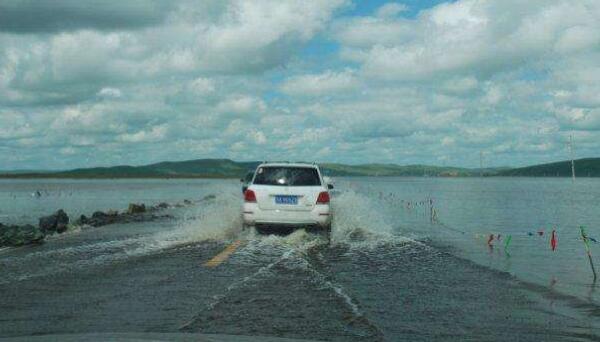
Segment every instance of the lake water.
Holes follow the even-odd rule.
[[[600,297],[593,284],[590,268],[578,227],[583,224],[591,237],[600,238],[600,179],[577,179],[574,184],[570,179],[539,178],[336,178],[333,202],[335,215],[333,238],[355,228],[387,236],[403,237],[423,242],[456,256],[470,260],[480,265],[509,273],[526,285],[589,303],[599,303]],[[229,200],[222,202],[216,211],[231,219],[239,210],[240,186],[238,180],[50,180],[37,179],[33,180],[0,180],[0,223],[36,223],[38,218],[62,208],[72,217],[82,214],[88,215],[97,210],[125,209],[130,202],[142,202],[150,205],[162,202],[176,203],[185,199],[198,200],[209,194],[228,194]],[[590,243],[594,259],[600,269],[600,244]],[[550,249],[550,231],[556,229],[558,242],[556,252]],[[428,199],[433,200],[438,222],[431,222]],[[491,248],[487,242],[489,234],[501,235],[501,240],[493,240]],[[511,242],[505,251],[504,244],[510,234]]]
[[[344,179],[340,184],[368,197],[371,206],[393,228],[396,233],[419,239],[429,239],[434,245],[445,246],[452,254],[466,258],[484,266],[508,272],[524,282],[537,285],[586,300],[597,302],[600,298],[594,284],[590,266],[580,234],[579,226],[584,225],[589,236],[600,240],[600,179],[577,179],[575,183],[566,178],[380,178],[376,179]],[[429,205],[413,205],[432,197],[439,223],[431,223]],[[600,244],[591,242],[590,246],[597,269],[600,265]],[[556,229],[557,249],[552,251],[550,242],[552,229]],[[487,244],[490,234],[501,235],[500,240],[494,239],[491,247]],[[406,201],[413,201],[412,209],[406,209]],[[504,247],[509,235],[511,240],[506,251]]]
[[[94,211],[121,210],[126,209],[129,203],[144,203],[148,205],[153,205],[161,202],[176,203],[186,199],[193,200],[201,199],[207,194],[225,190],[218,187],[224,184],[231,184],[232,180],[177,180],[155,179],[81,180],[48,179],[16,180],[0,179],[0,222],[19,224],[37,224],[39,217],[48,215],[59,209],[63,209],[72,217],[76,217],[82,214],[90,216]]]

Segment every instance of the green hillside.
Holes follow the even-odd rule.
[[[249,170],[253,170],[260,162],[253,161],[245,162],[237,162],[227,159],[198,159],[193,160],[173,162],[169,161],[140,166],[130,166],[124,165],[109,167],[82,168],[65,171],[52,172],[8,173],[0,174],[4,178],[136,178],[235,178],[244,176]],[[482,170],[450,167],[442,167],[422,165],[414,165],[402,166],[394,164],[372,164],[352,165],[325,163],[321,165],[324,174],[331,176],[437,176],[454,177],[477,176],[481,174],[488,176],[497,174],[499,169],[486,169]]]
[[[500,176],[515,176],[538,177],[571,177],[571,161],[562,161],[560,162],[555,162],[505,170],[500,172]],[[575,166],[576,176],[587,177],[600,177],[600,158],[587,158],[575,160]]]
[[[77,178],[130,178],[139,177],[158,178],[171,177],[180,178],[191,177],[189,178],[198,177],[232,178],[243,176],[249,168],[256,167],[257,162],[241,163],[226,159],[199,159],[195,160],[172,162],[170,161],[141,166],[124,166],[104,167],[77,169],[67,171],[51,173],[54,177]]]
[[[184,161],[169,161],[140,166],[129,166],[125,165],[108,167],[82,168],[65,171],[43,172],[8,172],[0,173],[0,178],[237,178],[242,177],[250,170],[255,169],[259,161],[238,162],[227,159],[197,159]],[[324,174],[330,176],[415,176],[438,177],[505,176],[567,177],[571,175],[570,161],[559,162],[519,168],[501,168],[475,169],[421,165],[371,164],[350,165],[335,163],[326,163],[320,164]],[[589,158],[575,161],[577,176],[600,177],[600,158]]]
[[[325,173],[335,176],[430,176],[455,177],[478,176],[481,174],[485,176],[497,175],[499,169],[483,169],[480,173],[480,169],[472,169],[452,167],[443,167],[423,165],[410,165],[402,166],[394,164],[373,164],[351,165],[325,163],[320,165]]]

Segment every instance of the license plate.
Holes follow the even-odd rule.
[[[298,203],[298,197],[296,196],[277,195],[276,197],[275,195],[275,203],[278,204],[297,205]]]

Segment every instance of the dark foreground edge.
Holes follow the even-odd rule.
[[[0,342],[23,342],[27,341],[38,342],[55,342],[104,341],[144,342],[149,341],[183,341],[206,342],[256,342],[260,341],[265,342],[319,342],[314,340],[303,340],[262,336],[241,336],[233,335],[211,334],[177,333],[92,333],[90,334],[77,334],[49,335],[29,336],[6,338],[0,338]]]

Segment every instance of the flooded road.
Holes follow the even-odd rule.
[[[214,200],[196,207],[171,210],[178,220],[112,225],[95,229],[82,229],[51,238],[44,245],[0,251],[0,337],[58,334],[143,332],[152,333],[195,333],[270,336],[329,341],[380,341],[517,340],[521,341],[598,340],[599,309],[595,304],[522,281],[507,273],[483,266],[454,255],[452,248],[429,239],[396,234],[373,207],[352,205],[359,199],[355,192],[340,192],[334,197],[335,217],[331,244],[322,237],[299,230],[287,236],[259,235],[251,231],[242,231],[238,213],[239,193],[232,191],[217,195]]]

